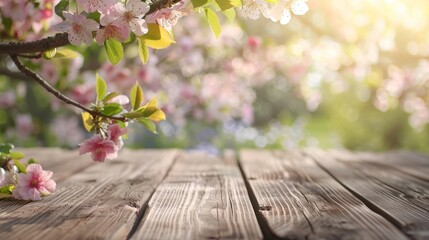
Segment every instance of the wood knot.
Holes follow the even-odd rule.
[[[266,205],[261,205],[260,207],[259,205],[259,210],[262,211],[268,211],[272,210],[272,206]]]

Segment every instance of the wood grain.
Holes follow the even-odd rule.
[[[428,183],[387,167],[366,164],[363,162],[349,162],[345,163],[348,155],[330,154],[321,151],[313,150],[309,154],[313,156],[316,161],[334,177],[375,211],[388,219],[408,235],[415,239],[429,239],[429,224],[428,197]],[[337,160],[342,159],[343,161]]]
[[[145,216],[133,239],[261,239],[262,237],[255,215],[236,161],[232,157],[221,158],[197,152],[187,152],[181,156],[167,177],[156,190],[150,202]]]
[[[324,171],[310,158],[298,152],[275,152],[252,150],[240,151],[240,163],[259,206],[259,213],[275,236],[290,239],[409,239],[388,221],[372,211],[333,178]]]
[[[132,229],[140,210],[144,208],[153,191],[166,174],[172,164],[177,153],[176,151],[157,151],[153,150],[139,151],[124,150],[117,159],[100,164],[96,164],[84,169],[77,174],[60,183],[56,192],[52,195],[39,202],[30,202],[13,211],[8,208],[4,209],[0,217],[0,230],[2,239],[52,239],[64,238],[71,239],[125,239]]]
[[[338,154],[349,155],[348,160],[351,161],[362,161],[390,168],[393,168],[399,171],[426,181],[429,181],[429,157],[425,155],[419,153],[403,151],[398,151],[382,153],[362,152],[354,152],[351,154],[350,152],[343,150],[331,150],[327,152],[334,154]]]

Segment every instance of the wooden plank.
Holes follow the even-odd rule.
[[[385,160],[389,164],[381,164],[381,162],[374,163],[374,162],[366,160],[357,154],[346,151],[332,153],[332,157],[339,161],[343,162],[347,167],[357,169],[368,177],[380,182],[380,183],[391,187],[402,193],[403,197],[407,198],[410,203],[425,209],[429,212],[429,181],[426,181],[403,172],[395,167],[390,167],[390,159]],[[378,161],[381,161],[383,154],[377,154]],[[403,162],[398,165],[405,165]],[[386,157],[390,157],[390,153]],[[404,162],[408,161],[405,158]]]
[[[427,183],[394,171],[390,168],[377,167],[369,165],[365,167],[361,164],[357,165],[351,163],[347,164],[343,162],[336,160],[334,156],[324,152],[312,150],[310,154],[327,171],[375,211],[385,217],[393,223],[399,228],[414,239],[429,239],[429,212],[427,209]],[[417,187],[419,191],[424,190],[422,193],[414,192],[413,187]],[[406,187],[407,183],[411,186]]]
[[[31,202],[14,211],[5,210],[0,217],[0,231],[3,239],[23,239],[28,238],[30,233],[32,239],[57,239],[61,237],[71,239],[125,239],[132,229],[140,210],[144,207],[157,185],[164,177],[173,163],[177,151],[159,151],[151,150],[139,151],[123,150],[117,159],[94,165],[81,171],[58,185],[57,191],[52,195],[39,202]]]
[[[368,208],[363,203],[323,170],[310,158],[299,152],[275,152],[251,150],[240,151],[240,162],[245,175],[259,206],[259,212],[262,216],[264,227],[268,227],[273,236],[289,239],[396,239],[408,239],[391,223]]]
[[[246,188],[235,159],[231,157],[221,158],[198,152],[187,152],[181,156],[168,176],[156,190],[149,204],[147,211],[141,225],[132,239],[261,239],[262,237]]]

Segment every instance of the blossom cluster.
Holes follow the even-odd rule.
[[[17,0],[0,0],[0,11],[2,18],[10,18],[14,24],[10,25],[7,25],[4,20],[0,22],[0,32],[5,35],[11,38],[20,39],[26,39],[31,38],[28,34],[31,30],[36,34],[40,34],[45,27],[45,25],[49,25],[52,20],[54,7],[58,2],[58,0],[45,0],[37,1],[37,6],[35,1]]]
[[[131,32],[137,36],[142,36],[148,32],[148,22],[155,22],[169,30],[177,23],[177,21],[183,14],[180,10],[184,3],[177,4],[170,8],[165,8],[154,12],[146,16],[150,9],[148,4],[139,0],[131,0],[126,2],[115,0],[95,0],[93,1],[79,0],[77,2],[83,11],[80,13],[73,13],[65,11],[62,14],[65,20],[57,25],[53,26],[53,29],[63,32],[67,32],[71,44],[75,45],[79,45],[83,43],[90,44],[93,39],[93,32],[96,32],[95,39],[99,45],[103,45],[105,41],[111,38],[123,43],[129,38]],[[100,13],[99,18],[91,19],[87,15],[94,12]]]

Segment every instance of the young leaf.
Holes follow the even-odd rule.
[[[137,121],[143,125],[144,125],[146,129],[147,129],[153,133],[157,134],[156,127],[156,125],[150,120],[146,118],[138,118]]]
[[[144,113],[142,112],[129,112],[127,113],[123,113],[122,116],[124,116],[124,117],[132,119],[144,117]]]
[[[15,152],[10,152],[10,158],[13,159],[19,159],[17,160],[24,158],[25,156],[25,154],[21,152],[19,152],[13,151]]]
[[[107,88],[106,82],[104,80],[97,72],[96,77],[96,88],[97,100],[100,100],[104,98],[106,94]]]
[[[161,109],[157,109],[157,110],[147,118],[151,119],[153,121],[157,122],[161,121],[166,120],[166,118],[165,114]]]
[[[141,60],[143,64],[146,64],[149,58],[149,51],[147,46],[144,41],[143,41],[140,39],[138,39],[139,53],[140,60]]]
[[[18,169],[20,173],[26,173],[26,168],[19,160],[15,159],[13,159],[15,165]]]
[[[154,97],[143,107],[148,108],[153,107],[158,108],[158,100],[157,96]]]
[[[63,15],[63,11],[66,11],[68,7],[69,3],[69,0],[62,0],[56,5],[55,6],[55,12],[58,16],[62,18],[62,20],[65,20],[65,17]]]
[[[11,194],[13,190],[16,187],[12,185],[6,185],[0,188],[0,193],[3,194]]]
[[[51,58],[55,57],[56,53],[57,53],[57,49],[55,48],[48,50],[44,52],[43,53],[43,57],[47,59],[51,59]]]
[[[52,57],[56,59],[59,58],[75,58],[80,55],[79,54],[79,53],[70,49],[64,48],[60,48],[62,49],[57,49],[57,51],[54,57]]]
[[[141,87],[140,87],[137,82],[131,90],[130,97],[130,99],[133,110],[135,110],[139,108],[144,97],[143,91]]]
[[[175,42],[169,32],[159,25],[154,23],[149,23],[147,24],[148,28],[148,32],[144,35],[139,37],[140,40],[144,42],[147,46],[156,49],[161,49],[165,48],[169,46],[173,43],[175,43]]]
[[[221,27],[218,16],[216,14],[214,11],[208,8],[206,8],[205,11],[206,17],[210,27],[212,31],[216,37],[217,38],[218,38],[221,32]]]
[[[193,7],[196,8],[201,7],[207,5],[213,1],[211,0],[191,0]]]
[[[230,22],[234,22],[236,16],[236,12],[234,8],[229,8],[231,9],[224,10],[223,13],[227,18]]]
[[[242,4],[241,0],[215,0],[218,5],[222,11],[224,11],[228,9],[242,5]]]
[[[115,97],[120,95],[119,93],[115,92],[110,92],[112,93],[108,93],[101,101],[104,103],[108,103],[107,102]]]
[[[104,106],[102,111],[100,112],[108,116],[112,116],[121,113],[123,109],[121,105],[117,103],[109,103]]]
[[[14,145],[9,143],[4,143],[6,144],[1,144],[0,147],[0,153],[2,153],[9,154],[11,149],[15,148],[14,147]]]
[[[118,63],[124,56],[124,53],[122,44],[120,42],[113,38],[110,38],[106,40],[104,45],[105,47],[106,52],[110,62],[114,65]]]
[[[82,112],[82,116],[83,124],[85,128],[88,132],[92,133],[94,125],[93,120],[93,118],[91,114],[87,112]]]

